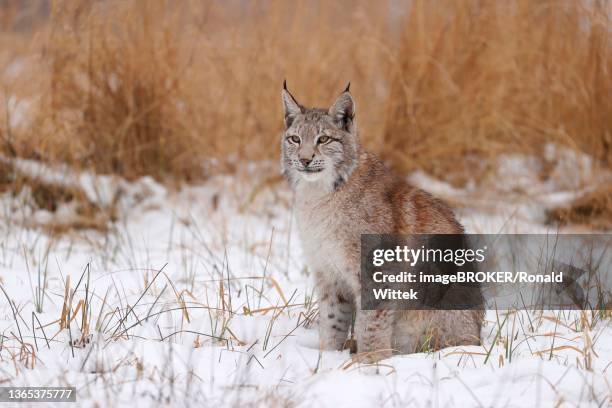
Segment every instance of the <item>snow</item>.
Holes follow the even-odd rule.
[[[602,185],[612,183],[612,173],[608,170],[596,168],[594,161],[590,156],[555,144],[547,144],[541,157],[517,154],[503,154],[498,157],[496,169],[482,181],[470,180],[464,188],[458,188],[436,179],[421,171],[414,172],[409,178],[411,183],[477,215],[472,232],[493,233],[500,231],[491,228],[491,220],[497,220],[507,233],[520,233],[522,223],[528,233],[546,233],[552,231],[542,225],[545,221],[547,210],[567,205],[578,198]],[[479,216],[486,212],[488,216],[484,219]],[[517,229],[511,228],[518,222]]]
[[[217,176],[200,185],[171,190],[148,178],[134,182],[63,169],[51,169],[34,162],[19,162],[24,171],[35,172],[53,182],[78,184],[93,201],[109,204],[118,190],[122,191],[121,217],[106,235],[90,230],[53,237],[23,224],[23,219],[8,212],[0,228],[0,283],[18,312],[16,319],[5,296],[0,292],[0,382],[4,386],[76,385],[80,405],[127,406],[187,405],[194,406],[305,406],[338,407],[505,406],[605,406],[612,401],[612,320],[578,312],[488,312],[482,334],[483,346],[453,347],[434,352],[395,356],[374,367],[354,362],[348,352],[319,351],[313,283],[303,262],[291,212],[292,194],[284,184],[259,187],[275,170],[273,166],[261,166],[233,176]],[[462,206],[458,213],[469,232],[550,232],[541,222],[541,201],[515,202],[482,210],[478,205]],[[411,179],[446,197],[459,199],[475,192],[457,189],[423,174],[414,174]],[[73,291],[83,277],[73,297],[70,329],[59,330],[67,278]],[[82,345],[72,346],[83,334],[81,311],[73,314],[80,299],[87,299],[90,327]],[[47,282],[41,313],[36,313],[36,299],[46,271]],[[2,196],[3,208],[12,208],[16,197]],[[549,181],[546,194],[564,194]],[[31,322],[34,312],[45,330]],[[62,216],[62,207],[57,214],[46,213],[45,217]]]

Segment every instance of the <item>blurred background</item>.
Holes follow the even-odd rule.
[[[349,81],[357,103],[357,117],[363,144],[381,156],[390,166],[405,173],[419,172],[475,193],[480,185],[489,192],[525,165],[525,161],[507,160],[517,154],[528,158],[542,184],[554,176],[559,188],[559,161],[568,164],[561,180],[583,171],[577,181],[560,186],[580,193],[547,213],[550,222],[590,224],[594,228],[612,228],[612,2],[604,0],[506,1],[465,0],[357,1],[275,1],[1,0],[0,13],[0,190],[18,192],[24,185],[40,183],[14,165],[16,159],[116,175],[130,181],[147,175],[164,184],[198,183],[217,173],[231,173],[247,163],[278,162],[282,115],[280,92],[284,78],[295,97],[304,105],[327,106]],[[33,188],[38,204],[53,210],[56,201],[72,199],[78,192],[40,186]],[[270,182],[277,181],[277,173],[270,172]],[[529,189],[519,183],[512,190]]]

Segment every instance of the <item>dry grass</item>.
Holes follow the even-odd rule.
[[[517,152],[540,153],[546,143],[558,143],[586,152],[608,167],[612,165],[612,34],[610,22],[611,11],[608,2],[514,0],[505,2],[462,0],[450,2],[441,8],[438,3],[418,0],[405,25],[384,139],[385,152],[397,166],[405,170],[423,168],[442,178],[458,183],[487,170],[488,160],[500,153]]]
[[[597,189],[584,195],[567,206],[554,209],[547,214],[550,222],[559,222],[563,224],[585,224],[593,228],[604,230],[612,229],[612,186],[604,185]]]
[[[597,166],[612,167],[612,46],[609,2],[509,0],[505,1],[459,0],[443,4],[419,0],[407,4],[339,1],[333,3],[291,2],[241,3],[147,0],[113,1],[51,1],[48,14],[43,7],[20,7],[16,1],[1,10],[2,42],[7,45],[0,53],[0,85],[5,103],[0,104],[0,133],[3,153],[68,163],[106,173],[115,173],[131,179],[143,175],[184,180],[201,179],[218,164],[231,167],[238,162],[277,158],[278,136],[282,126],[279,90],[284,77],[297,98],[306,104],[326,106],[350,79],[357,102],[362,141],[404,172],[420,167],[457,185],[485,174],[499,153],[516,152],[539,153],[546,142],[560,143],[594,156]],[[23,106],[29,120],[12,120]],[[16,69],[15,58],[22,62]]]
[[[314,13],[311,2],[248,3],[242,6],[192,1],[175,2],[134,0],[98,2],[80,1],[54,1],[49,22],[37,30],[41,44],[36,49],[40,69],[24,74],[35,78],[41,91],[34,122],[12,145],[17,154],[67,162],[133,178],[146,174],[162,178],[169,176],[182,179],[202,178],[205,159],[257,160],[273,158],[277,153],[282,121],[280,91],[283,78],[288,78],[291,86],[305,103],[327,104],[351,80],[361,101],[378,92],[382,80],[368,80],[383,74],[388,51],[382,40],[390,32],[376,6],[363,2],[354,5],[350,2],[322,5],[320,15]],[[371,133],[381,125],[384,98],[378,97],[370,104],[363,104],[362,125]],[[332,24],[338,15],[343,15],[343,24]]]
[[[50,213],[56,213],[63,206],[67,205],[72,207],[73,211],[69,214],[63,213],[44,222],[37,221],[35,217],[26,217],[26,225],[30,227],[39,227],[52,236],[60,235],[74,230],[91,229],[107,233],[110,223],[118,220],[118,211],[114,201],[107,205],[101,205],[90,198],[80,185],[69,183],[62,183],[57,180],[49,180],[39,175],[25,171],[17,167],[10,161],[0,160],[0,193],[9,193],[15,198],[11,205],[14,211],[18,213],[24,208],[18,208],[24,205],[44,210]],[[18,198],[23,195],[30,199],[24,202]]]

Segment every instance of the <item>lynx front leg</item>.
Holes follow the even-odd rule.
[[[390,357],[392,353],[393,315],[393,310],[357,310],[355,329],[357,344],[358,358],[362,361],[372,363]]]
[[[320,292],[319,310],[320,344],[322,349],[329,350],[342,350],[347,339],[350,325],[352,320],[353,306],[351,302],[345,297],[340,294],[334,288],[328,291],[322,290]]]

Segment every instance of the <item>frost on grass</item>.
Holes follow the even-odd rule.
[[[116,406],[165,404],[275,406],[528,406],[537,405],[602,406],[611,402],[612,332],[609,313],[599,312],[488,312],[482,334],[484,346],[454,347],[431,353],[424,344],[420,353],[392,357],[376,367],[360,365],[346,352],[319,351],[313,285],[302,259],[292,220],[290,191],[263,178],[254,182],[251,175],[217,177],[204,184],[171,191],[148,180],[131,183],[115,181],[126,193],[117,221],[104,233],[88,230],[53,237],[23,222],[26,217],[41,215],[36,209],[20,218],[10,211],[17,198],[8,194],[3,195],[4,218],[0,246],[0,382],[4,385],[76,385],[79,402]],[[534,220],[498,211],[483,212],[464,207],[459,214],[470,232],[546,232],[547,228]],[[102,202],[92,191],[112,190],[99,176],[75,173],[70,180],[80,186],[93,201]],[[46,171],[46,177],[61,183],[68,179]],[[431,184],[454,194],[450,186]],[[139,198],[145,184],[146,199]],[[257,173],[274,174],[272,168]]]

